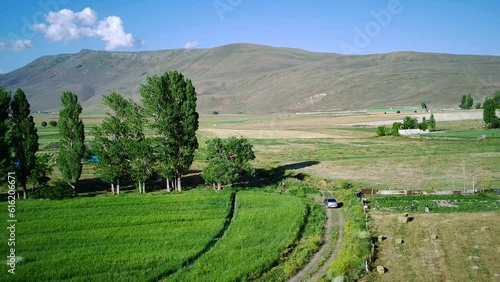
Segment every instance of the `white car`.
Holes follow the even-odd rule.
[[[323,202],[327,208],[336,208],[338,207],[338,203],[335,198],[325,198]]]

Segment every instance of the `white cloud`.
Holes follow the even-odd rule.
[[[199,42],[195,41],[189,41],[185,43],[184,48],[187,49],[191,49],[196,48],[199,44]]]
[[[140,46],[144,42],[137,42],[131,33],[125,33],[123,22],[119,16],[110,16],[98,21],[97,14],[94,10],[87,7],[80,12],[75,12],[68,9],[64,9],[57,12],[50,12],[46,17],[47,24],[36,24],[32,26],[34,30],[42,32],[47,39],[54,41],[66,41],[75,40],[84,37],[95,37],[99,38],[106,43],[105,50],[112,50],[121,47],[127,47]]]
[[[12,50],[16,51],[20,51],[26,49],[28,49],[32,47],[32,43],[31,40],[16,40],[11,42],[12,46]]]
[[[32,42],[31,40],[23,39],[7,41],[0,39],[0,50],[15,51],[19,51],[31,48],[32,46]]]

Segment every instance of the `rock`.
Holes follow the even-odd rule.
[[[471,269],[474,270],[479,270],[479,266],[472,266]]]
[[[482,228],[481,226],[481,231],[490,231],[490,227],[488,226],[483,226]]]
[[[378,242],[383,242],[386,238],[387,240],[387,237],[383,235],[379,235],[378,238]]]
[[[407,217],[410,215],[408,213],[404,213],[400,216],[403,217]]]
[[[403,244],[404,242],[404,240],[399,238],[397,239],[396,240],[396,244]]]
[[[495,277],[500,277],[500,274],[498,273],[494,274]]]
[[[398,218],[398,222],[401,223],[405,223],[409,222],[409,217],[401,216],[399,217]]]
[[[384,267],[380,265],[379,264],[376,268],[377,272],[381,275],[382,275],[386,272],[385,267]]]
[[[471,260],[476,259],[476,260],[480,258],[477,256],[468,256],[468,259]]]
[[[440,237],[437,236],[439,235],[433,234],[431,235],[431,239],[436,240]]]
[[[344,280],[343,276],[338,276],[334,278],[333,281],[334,282],[344,282]]]

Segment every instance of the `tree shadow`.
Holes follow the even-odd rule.
[[[280,166],[273,168],[266,169],[262,168],[257,168],[255,172],[255,176],[247,176],[243,177],[243,181],[237,186],[242,188],[255,187],[260,188],[265,187],[270,185],[274,185],[281,181],[286,177],[291,177],[295,178],[299,180],[304,180],[308,175],[304,173],[297,173],[292,176],[287,176],[286,173],[287,170],[296,170],[316,165],[320,163],[319,161],[304,161]]]

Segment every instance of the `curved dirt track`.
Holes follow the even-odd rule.
[[[315,281],[317,280],[326,274],[327,268],[335,259],[340,249],[341,245],[342,236],[343,216],[341,209],[327,209],[327,220],[325,224],[325,228],[324,243],[308,264],[300,271],[293,277],[289,280],[290,282],[309,281]],[[326,261],[322,265],[320,269],[313,273],[310,273],[311,270],[317,266],[320,262],[322,258],[329,248],[334,242],[330,242],[331,234],[333,227],[339,227],[339,232],[337,241],[333,250]],[[306,275],[311,277],[306,279]]]

